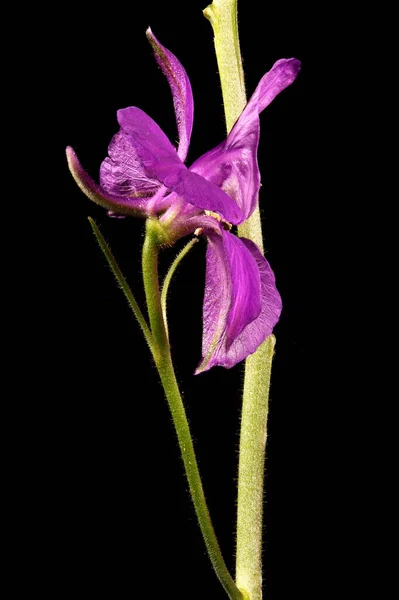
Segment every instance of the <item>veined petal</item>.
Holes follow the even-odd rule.
[[[250,133],[252,129],[253,123],[258,122],[258,115],[273,101],[276,96],[292,83],[296,78],[302,65],[299,60],[292,58],[290,59],[281,59],[274,64],[271,70],[262,77],[256,89],[231,131],[226,142],[228,148],[232,148]]]
[[[236,339],[232,341],[228,349],[225,359],[225,366],[234,365],[256,351],[259,346],[272,332],[280,317],[282,306],[281,297],[276,287],[274,274],[268,262],[253,242],[244,238],[240,238],[252,254],[257,264],[260,273],[261,289],[261,310],[258,317],[254,321],[250,322]]]
[[[295,80],[300,68],[300,62],[295,59],[283,59],[276,62],[270,71],[263,76],[254,93],[229,134],[226,141],[200,158],[190,167],[191,171],[199,174],[218,185],[236,201],[243,214],[243,222],[251,215],[256,206],[260,183],[260,177],[257,159],[257,152],[259,137],[259,115],[272,101],[276,96]]]
[[[130,142],[138,156],[143,166],[147,169],[146,163],[144,159],[150,154],[150,162],[157,159],[161,164],[166,161],[172,164],[183,164],[179,158],[175,149],[163,131],[153,119],[138,107],[126,107],[128,108],[117,110],[117,116],[118,122],[124,134],[128,136]],[[145,157],[143,155],[145,149]]]
[[[203,313],[203,359],[195,373],[197,374],[218,365],[229,369],[255,351],[258,347],[271,333],[281,314],[281,298],[276,288],[274,275],[268,263],[254,243],[249,240],[236,237],[224,230],[222,236],[208,236],[209,242],[207,253],[206,280]]]
[[[187,169],[177,154],[174,148],[160,127],[145,113],[134,106],[118,111],[118,121],[124,133],[128,135],[149,177],[156,179],[187,202],[205,210],[209,210],[218,213],[228,222],[236,224],[242,221],[242,213],[232,198],[217,186],[200,175]]]
[[[129,198],[111,194],[108,193],[97,184],[93,180],[83,168],[80,163],[74,151],[71,147],[67,147],[66,151],[68,164],[70,171],[78,186],[85,194],[88,198],[97,204],[115,213],[119,214],[137,216],[146,216],[146,208],[148,199],[139,197],[133,198]]]
[[[273,101],[275,97],[287,87],[293,83],[298,75],[301,68],[301,62],[297,59],[291,58],[289,59],[280,59],[273,65],[272,69],[263,76],[239,119],[252,110],[252,105],[256,105],[256,109],[259,114]]]
[[[245,327],[259,315],[261,308],[261,292],[260,277],[256,262],[251,254],[241,240],[241,239],[225,230],[223,234],[225,251],[227,255],[230,271],[232,287],[232,299],[227,321],[226,336],[226,347],[229,348],[232,343],[239,335]]]
[[[108,149],[109,156],[102,163],[100,169],[100,183],[102,188],[108,193],[115,195],[127,197],[142,196],[152,196],[160,187],[159,181],[148,178],[135,149],[129,138],[123,131],[119,131],[112,139]]]
[[[229,148],[226,141],[205,154],[190,167],[190,171],[201,175],[218,186],[232,198],[240,209],[243,216],[240,222],[244,222],[251,215],[257,204],[260,185],[260,175],[257,160],[257,152],[259,137],[259,118],[253,125],[252,129],[243,139],[238,141],[234,147]]]
[[[260,276],[257,264],[252,254],[241,239],[220,228],[220,236],[208,231],[208,243],[206,265],[206,278],[203,309],[203,341],[202,346],[203,360],[197,372],[209,369],[216,364],[223,364],[223,358],[227,353],[230,346],[248,324],[258,317],[261,310],[261,285]]]
[[[242,220],[242,214],[239,208],[229,195],[214,184],[203,177],[185,168],[181,170],[172,171],[163,181],[166,186],[172,189],[189,203],[194,205],[202,209],[218,213],[226,221],[233,224],[239,224]]]
[[[184,161],[187,155],[192,131],[194,105],[191,84],[184,68],[179,61],[171,52],[161,45],[152,32],[148,27],[146,34],[149,41],[153,49],[156,60],[167,79],[172,92],[179,138],[178,156]]]

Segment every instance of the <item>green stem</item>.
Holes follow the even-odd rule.
[[[162,311],[158,274],[158,256],[162,234],[159,223],[155,220],[148,219],[146,225],[146,235],[144,243],[142,261],[144,285],[149,317],[154,341],[154,358],[168,402],[177,435],[192,498],[200,527],[212,565],[220,581],[231,600],[245,600],[228,571],[219,546],[208,510],[196,459],[194,448],[184,407],[176,379],[170,353],[170,349]]]
[[[167,313],[167,296],[169,288],[170,283],[175,272],[182,259],[183,259],[195,244],[199,241],[199,237],[194,237],[179,253],[175,258],[166,276],[162,287],[161,298],[162,311],[167,334],[168,334]]]
[[[237,0],[215,0],[203,12],[205,17],[211,22],[215,35],[214,39],[215,49],[221,82],[223,101],[225,112],[227,130],[230,131],[246,104],[246,98],[244,76],[239,41],[237,19]]]
[[[152,352],[153,352],[153,342],[152,335],[145,319],[124,276],[123,275],[111,251],[94,220],[90,216],[88,218],[94,234],[101,249],[117,281],[126,297],[131,308],[143,332],[146,341]]]
[[[264,499],[263,483],[264,479],[267,427],[268,405],[272,360],[275,343],[275,338],[272,334],[259,348],[256,353],[247,358],[246,362],[241,425],[239,463],[237,518],[236,582],[239,588],[246,589],[249,593],[250,600],[262,600],[262,523]]]
[[[255,353],[246,359],[243,395],[243,407],[241,424],[238,489],[236,579],[237,586],[248,593],[250,600],[262,600],[262,525],[265,452],[266,448],[268,405],[271,368],[275,338],[271,335],[258,349]],[[245,88],[239,42],[237,19],[237,0],[215,0],[203,13],[211,22],[215,36],[215,47],[222,89],[227,129],[228,133],[241,113],[246,103]],[[259,206],[249,219],[238,227],[238,234],[255,242],[263,253],[263,238]]]

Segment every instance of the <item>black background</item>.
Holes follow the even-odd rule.
[[[53,597],[86,596],[223,600],[226,596],[211,569],[190,500],[173,428],[160,383],[139,329],[98,248],[86,216],[95,218],[139,300],[143,303],[140,268],[143,222],[111,219],[79,191],[67,169],[64,151],[71,144],[88,172],[96,179],[112,135],[117,131],[116,110],[131,105],[139,106],[156,120],[172,141],[176,139],[173,107],[168,85],[156,64],[144,33],[149,24],[158,39],[180,59],[191,80],[196,107],[188,164],[217,144],[225,137],[224,116],[211,27],[201,12],[207,2],[181,0],[171,3],[112,4],[83,13],[80,4],[67,4],[52,17],[53,23],[37,41],[38,81],[46,91],[43,103],[47,126],[41,133],[51,171],[42,218],[43,234],[39,240],[48,292],[40,302],[40,323],[45,320],[48,353],[33,377],[44,393],[30,411],[36,425],[31,463],[27,457],[27,471],[32,477],[32,514],[27,516],[32,528],[32,551],[39,535],[39,567],[34,573],[36,584]],[[308,189],[310,166],[305,95],[307,71],[305,14],[282,6],[268,6],[261,17],[256,1],[241,1],[239,15],[241,44],[248,96],[252,93],[261,77],[280,58],[295,56],[303,62],[302,74],[262,113],[259,157],[262,185],[260,198],[266,255],[275,273],[285,309],[275,331],[277,342],[273,371],[266,468],[264,581],[267,600],[284,599],[293,591],[307,593],[315,551],[309,541],[313,503],[308,487],[311,426],[309,420],[310,372],[314,358],[307,340],[312,307],[310,290],[319,274],[315,266],[310,215],[314,210]],[[229,371],[217,368],[194,378],[193,373],[200,359],[205,243],[201,241],[181,265],[171,288],[169,316],[172,351],[191,426],[209,507],[228,566],[234,570],[235,507],[242,364]],[[161,272],[165,272],[176,251],[170,249],[161,260]]]

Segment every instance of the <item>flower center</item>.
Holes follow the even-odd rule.
[[[206,216],[210,216],[214,218],[219,222],[220,222],[225,230],[231,230],[232,226],[232,224],[231,224],[226,221],[217,213],[212,211],[207,210],[203,210]]]

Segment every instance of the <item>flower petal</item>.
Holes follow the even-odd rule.
[[[199,235],[204,234],[208,235],[213,232],[217,236],[221,236],[220,225],[218,220],[211,216],[207,216],[203,214],[198,214],[198,208],[197,210],[197,214],[193,214],[193,211],[188,211],[187,214],[184,210],[177,216],[179,217],[173,219],[172,224],[167,225],[169,234],[172,240],[176,240],[182,237],[185,237],[191,234]],[[167,211],[160,219],[161,224],[165,224],[170,216]],[[173,211],[173,206],[168,210]],[[187,205],[188,207],[192,205]]]
[[[139,108],[135,107],[126,107],[128,108],[117,110],[117,116],[118,122],[123,132],[128,138],[143,167],[148,171],[153,163],[159,163],[158,167],[163,167],[166,175],[168,172],[168,165],[185,167],[177,155],[176,150],[160,127],[152,118]],[[154,177],[159,180],[159,176]]]
[[[209,243],[207,253],[206,280],[203,313],[203,359],[196,371],[196,375],[218,365],[229,369],[255,351],[258,347],[271,333],[281,314],[281,298],[276,288],[274,275],[268,263],[254,243],[249,240],[236,237],[224,230],[221,237],[208,235]]]
[[[201,157],[190,167],[190,171],[199,174],[216,185],[228,194],[240,208],[242,213],[242,222],[248,218],[257,204],[260,185],[260,176],[256,156],[259,137],[259,123],[256,123],[249,134],[241,141],[237,142],[234,148],[227,148],[227,141],[221,144]]]
[[[184,170],[180,170],[175,172],[171,172],[163,181],[166,186],[172,189],[189,203],[202,209],[218,213],[226,221],[233,224],[239,224],[242,220],[242,214],[236,203],[224,192],[214,184],[203,177],[184,168]]]
[[[147,203],[148,199],[139,197],[135,198],[128,198],[108,193],[92,180],[92,179],[82,167],[74,151],[71,147],[67,147],[66,151],[68,164],[71,173],[77,184],[89,199],[112,212],[118,214],[137,216],[146,216],[147,212]]]
[[[232,283],[232,301],[227,321],[226,338],[227,349],[231,344],[239,335],[245,327],[259,315],[261,308],[261,293],[260,277],[256,262],[253,258],[251,254],[240,239],[231,233],[224,231],[223,233],[225,249],[229,264]]]
[[[152,32],[148,27],[146,34],[154,52],[156,60],[167,79],[172,92],[179,138],[178,156],[184,161],[187,155],[190,141],[193,123],[193,115],[194,107],[192,91],[190,81],[184,68],[176,57],[171,52],[161,45]]]
[[[254,93],[229,134],[226,141],[201,157],[191,166],[190,170],[201,175],[222,188],[228,195],[234,199],[242,211],[244,221],[251,215],[257,204],[257,198],[260,186],[260,177],[257,160],[257,152],[259,137],[259,115],[272,101],[276,96],[295,80],[300,68],[300,62],[295,59],[282,59],[275,63],[271,70],[262,77]]]
[[[201,176],[187,169],[178,156],[174,148],[159,126],[145,113],[135,106],[118,111],[118,121],[124,133],[128,135],[149,177],[155,178],[187,202],[202,209],[217,212],[228,222],[236,224],[242,221],[242,213],[234,201],[214,183],[208,181]]]
[[[240,238],[251,253],[256,261],[260,273],[261,289],[261,310],[258,317],[246,326],[238,337],[230,343],[226,357],[227,361],[233,365],[242,360],[254,352],[259,346],[272,332],[279,319],[282,308],[282,304],[281,297],[276,287],[274,274],[268,262],[254,243],[248,239]]]
[[[253,118],[249,116],[252,111],[256,111],[259,114],[272,102],[277,95],[294,82],[301,68],[301,64],[299,60],[294,58],[288,59],[280,59],[274,64],[270,71],[263,76],[245,108],[237,121],[244,121],[248,118]]]
[[[112,139],[108,149],[109,156],[102,163],[100,169],[100,183],[102,188],[110,194],[127,197],[142,196],[150,196],[156,192],[160,187],[159,181],[148,178],[143,168],[140,160],[129,138],[123,131],[119,131]]]

